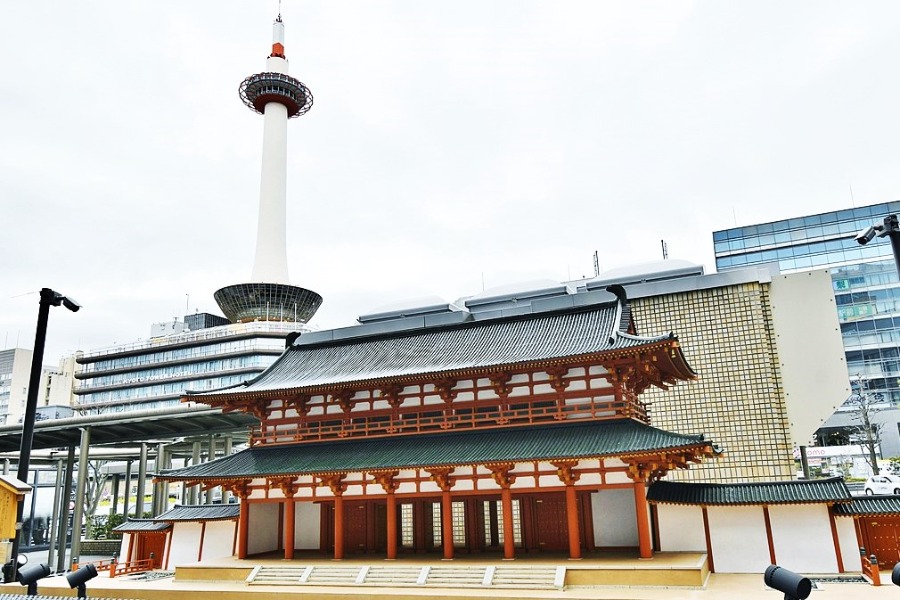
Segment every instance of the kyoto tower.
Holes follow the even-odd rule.
[[[287,321],[305,323],[314,315],[323,301],[319,293],[289,284],[286,245],[286,204],[287,126],[288,119],[305,114],[313,105],[313,97],[309,89],[298,80],[288,75],[288,62],[284,53],[284,25],[279,14],[273,25],[273,39],[272,50],[266,61],[266,71],[248,77],[240,84],[239,93],[244,104],[264,117],[262,165],[256,251],[251,283],[234,284],[220,289],[213,295],[225,316],[233,323],[255,321]]]

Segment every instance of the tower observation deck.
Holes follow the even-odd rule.
[[[239,94],[245,105],[264,116],[262,166],[256,252],[251,282],[231,285],[218,290],[214,296],[225,316],[232,322],[267,321],[292,321],[304,324],[315,314],[322,302],[322,297],[316,292],[289,284],[286,245],[286,194],[287,120],[304,114],[312,107],[313,97],[310,91],[302,82],[288,75],[288,62],[284,53],[284,27],[280,13],[274,23],[272,51],[266,61],[266,71],[246,77],[239,86]]]

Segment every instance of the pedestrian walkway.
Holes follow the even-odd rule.
[[[501,599],[640,600],[780,600],[783,594],[765,587],[762,574],[711,574],[699,586],[585,585],[567,585],[563,588],[519,589],[474,585],[462,588],[456,587],[401,585],[319,585],[307,582],[248,583],[248,574],[265,566],[291,566],[292,561],[272,559],[224,559],[220,565],[204,566],[206,579],[196,579],[197,568],[176,569],[175,576],[161,572],[157,577],[127,576],[110,579],[105,573],[87,583],[88,597],[145,600],[197,600],[201,598],[220,600],[308,600],[314,598],[337,600],[464,600],[490,597]],[[816,583],[810,600],[874,600],[900,597],[900,590],[890,584],[890,572],[882,572],[883,585],[878,588],[863,582],[847,583],[848,577],[807,575]],[[341,560],[343,566],[358,569],[366,562],[382,567],[402,565],[421,567],[430,564],[433,568],[462,567],[467,564],[480,570],[491,561],[443,561],[437,560],[399,561]],[[72,595],[65,578],[55,576],[39,581],[40,597]],[[0,593],[21,594],[25,589],[15,584],[0,585]],[[539,567],[552,561],[514,561],[512,565]],[[561,561],[567,569],[588,566],[585,561]],[[510,562],[494,561],[497,566],[511,566]],[[334,560],[321,563],[335,565]],[[654,563],[652,559],[640,563]]]

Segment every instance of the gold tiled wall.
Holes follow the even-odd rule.
[[[675,385],[666,392],[653,387],[640,397],[649,404],[651,425],[666,430],[688,434],[703,433],[726,451],[719,459],[708,459],[688,469],[669,472],[668,480],[731,482],[792,479],[794,467],[783,393],[779,375],[767,284],[748,283],[731,286],[631,300],[631,306],[639,335],[675,333],[689,363],[699,375],[699,380]]]

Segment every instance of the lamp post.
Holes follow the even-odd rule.
[[[82,307],[78,302],[48,288],[42,288],[40,292],[39,310],[31,369],[22,430],[17,476],[20,481],[27,482],[32,447],[38,395],[49,312],[50,307],[63,305],[72,312],[76,312]],[[17,502],[16,533],[12,546],[10,563],[11,581],[15,581],[19,548],[24,514],[24,499]]]

